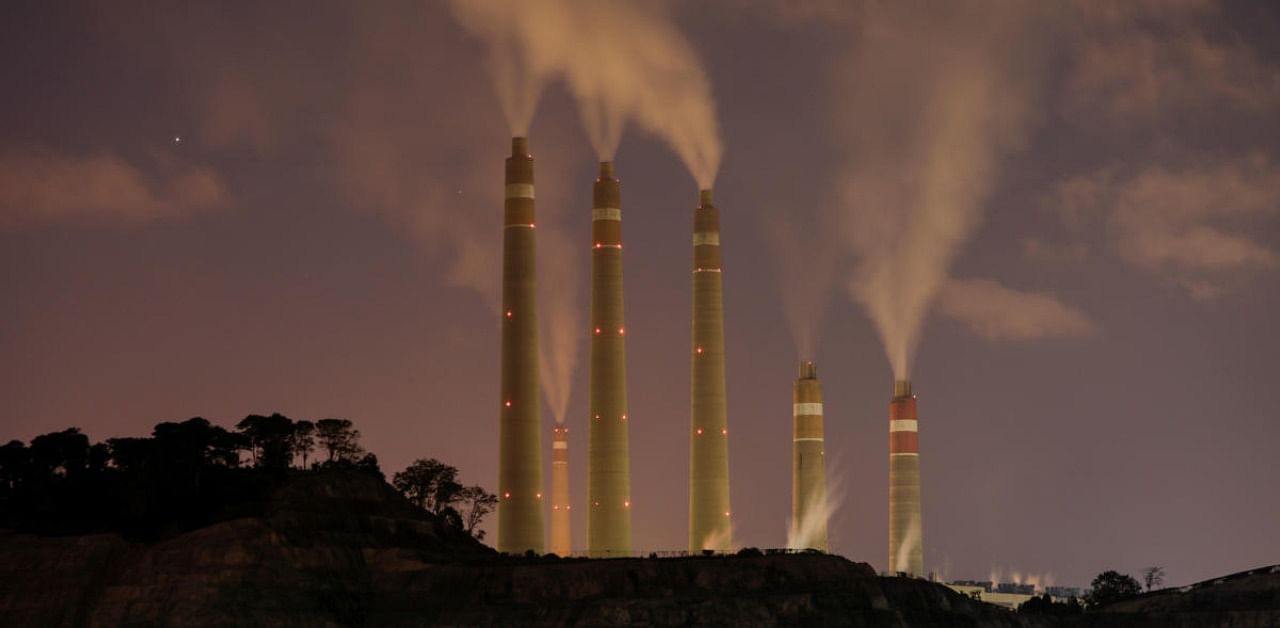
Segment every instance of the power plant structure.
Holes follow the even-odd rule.
[[[544,552],[544,530],[538,353],[538,323],[536,301],[534,166],[526,137],[513,137],[512,154],[505,162],[505,183],[502,294],[501,383],[498,529],[497,549],[505,553]]]
[[[545,544],[536,278],[534,164],[526,137],[514,137],[505,166],[497,548],[503,554],[543,553]],[[621,189],[611,161],[603,161],[593,186],[587,510],[587,554],[592,557],[630,556],[632,550],[631,501],[621,229]],[[693,231],[690,458],[688,551],[730,551],[732,543],[732,513],[730,501],[720,214],[710,189],[703,189],[693,214]],[[917,400],[909,380],[897,379],[890,404],[889,473],[889,572],[924,576]],[[828,551],[828,504],[822,388],[814,361],[803,361],[793,388],[793,448],[792,523],[798,547]],[[572,553],[568,427],[557,419],[552,436],[551,551],[564,556]]]
[[[551,480],[551,499],[552,507],[550,527],[550,552],[562,557],[570,555],[572,551],[572,539],[571,535],[569,471],[567,425],[557,422],[553,430]]]
[[[589,391],[588,503],[587,519],[588,555],[592,557],[628,556],[631,551],[631,513],[623,293],[620,182],[614,175],[613,163],[606,161],[600,163],[599,174],[593,186],[590,362]]]
[[[889,521],[889,570],[891,574],[904,573],[919,577],[924,575],[921,512],[921,492],[918,436],[917,401],[909,380],[895,380],[894,396],[890,404],[890,418]]]
[[[719,210],[713,205],[712,190],[701,190],[699,206],[694,210],[693,249],[693,271],[691,419],[690,505],[689,550],[695,552],[706,550],[728,551],[732,542],[729,482],[727,413],[724,364],[723,294],[721,264]]]
[[[792,526],[802,532],[799,542],[804,545],[795,549],[811,548],[823,551],[828,551],[827,515],[828,517],[824,452],[824,418],[821,386],[814,361],[800,363],[800,371],[793,388],[793,453]]]

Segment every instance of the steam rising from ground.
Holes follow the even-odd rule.
[[[625,123],[631,121],[667,140],[702,188],[712,187],[723,151],[709,82],[694,49],[659,5],[628,0],[541,0],[532,3],[515,0],[454,0],[453,9],[459,23],[488,43],[492,73],[513,134],[525,135],[542,89],[550,79],[562,78],[577,100],[583,123],[600,160],[613,160]]]
[[[704,540],[702,546],[702,550],[712,550],[720,552],[730,552],[737,549],[732,537],[733,537],[732,525],[722,531],[709,534]]]
[[[1033,91],[1027,56],[1020,49],[1019,37],[1026,37],[1022,5],[1011,5],[1000,11],[978,10],[964,2],[941,5],[878,4],[869,8],[850,65],[844,66],[846,106],[840,113],[853,154],[848,163],[844,237],[860,262],[848,286],[853,298],[865,306],[880,335],[897,379],[906,379],[926,313],[944,284],[956,253],[981,221],[983,206],[998,176],[1001,160],[1022,145]]]
[[[910,557],[912,552],[922,541],[921,526],[917,523],[912,525],[907,531],[905,535],[902,539],[898,548],[896,557],[895,564],[899,571],[906,571],[910,562]],[[913,574],[919,576],[923,574]]]
[[[815,536],[825,529],[829,537],[830,528],[829,524],[842,502],[844,492],[842,483],[835,474],[828,474],[825,488],[823,492],[823,499],[811,502],[807,510],[801,514],[800,521],[790,520],[788,524],[786,548],[796,550],[813,548]]]
[[[1011,569],[1008,574],[1008,579],[1005,578],[1005,570],[1001,567],[993,567],[989,573],[988,580],[994,586],[1004,582],[1009,582],[1020,585],[1025,584],[1033,586],[1037,592],[1044,592],[1045,588],[1055,585],[1055,577],[1052,572],[1036,573],[1024,573],[1017,569]]]

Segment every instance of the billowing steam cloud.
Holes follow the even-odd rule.
[[[926,314],[945,282],[955,254],[980,223],[985,203],[1004,157],[1021,146],[1034,90],[1030,59],[1020,38],[1026,37],[1026,19],[1014,4],[1001,11],[977,10],[963,3],[918,5],[930,15],[926,18],[910,3],[883,3],[869,8],[849,65],[844,66],[846,106],[838,112],[853,153],[847,165],[845,238],[860,261],[848,288],[855,300],[863,304],[878,329],[896,377],[906,378]]]
[[[550,79],[563,79],[576,98],[585,127],[600,160],[611,160],[615,154],[625,123],[631,121],[667,140],[702,188],[712,187],[723,151],[709,82],[694,49],[657,5],[627,0],[541,0],[533,3],[516,0],[455,0],[452,7],[460,23],[488,44],[495,83],[513,134],[526,134],[541,90]]]

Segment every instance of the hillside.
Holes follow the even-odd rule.
[[[877,577],[868,565],[821,554],[595,560],[505,557],[412,506],[377,476],[352,470],[298,474],[270,494],[256,515],[231,519],[148,543],[111,534],[48,536],[0,531],[0,627],[213,626],[836,626],[885,627],[936,626],[1002,627],[1075,626],[1275,626],[1277,575],[1270,572],[1185,592],[1158,593],[1112,606],[1105,612],[1061,621],[1027,617],[969,599],[941,586],[919,580]]]
[[[1280,626],[1280,564],[1222,577],[1185,587],[1154,592],[1107,605],[1098,612],[1087,614],[1072,626],[1106,628],[1114,627],[1209,628],[1247,628]]]
[[[264,515],[224,521],[153,543],[131,542],[111,533],[60,537],[0,532],[0,626],[458,626],[695,625],[718,626],[814,625],[845,626],[1018,626],[1017,617],[922,581],[878,578],[867,565],[825,555],[624,559],[602,561],[506,558],[411,506],[389,486],[370,474],[333,472],[298,475],[272,495]]]

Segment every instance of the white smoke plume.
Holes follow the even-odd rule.
[[[613,159],[625,124],[630,120],[668,142],[703,189],[713,186],[723,150],[710,85],[696,52],[661,5],[629,0],[541,0],[533,3],[516,0],[454,0],[453,9],[460,24],[487,43],[496,86],[513,133],[521,136],[528,129],[539,94],[549,80],[562,79],[576,98],[587,133],[601,161]]]
[[[1023,145],[1034,93],[1034,54],[1030,54],[1027,5],[1010,4],[998,10],[961,2],[944,4],[883,3],[868,6],[849,65],[843,66],[845,101],[838,114],[851,153],[846,170],[844,238],[860,261],[848,286],[854,299],[865,306],[879,332],[897,379],[906,379],[926,314],[946,280],[953,259],[981,221],[985,203],[1005,157]]]

